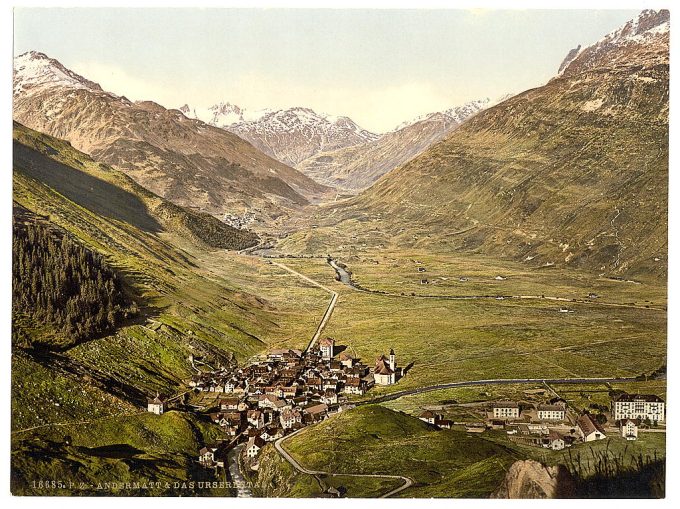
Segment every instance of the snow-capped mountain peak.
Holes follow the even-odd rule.
[[[237,134],[265,152],[285,163],[293,166],[320,151],[337,149],[375,140],[379,136],[360,127],[348,117],[318,113],[310,108],[297,106],[286,109],[272,110],[273,109],[249,110],[228,102],[221,102],[206,108],[195,108],[185,105],[178,109],[188,117],[195,118]]]
[[[18,94],[25,90],[35,87],[46,87],[55,86],[79,89],[87,89],[102,92],[101,86],[77,74],[63,66],[60,62],[40,52],[30,51],[14,58],[14,95]]]
[[[441,111],[428,113],[401,123],[390,132],[395,132],[419,122],[444,118],[452,123],[460,124],[473,115],[501,101],[492,101],[488,98],[472,101]],[[505,95],[503,100],[508,98]]]
[[[613,50],[626,47],[634,47],[641,44],[650,45],[668,35],[670,30],[670,16],[668,10],[643,10],[638,16],[630,20],[620,27],[609,33],[592,45],[582,48],[580,45],[570,51],[558,69],[558,76],[565,74],[571,74],[595,67],[607,60],[606,55]]]

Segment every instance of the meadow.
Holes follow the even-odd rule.
[[[550,287],[556,295],[586,300],[566,303],[542,299],[483,299],[457,300],[431,294],[431,285],[419,285],[419,294],[391,293],[389,285],[398,278],[382,272],[387,264],[366,262],[348,263],[354,279],[364,287],[379,290],[375,292],[358,291],[336,281],[334,272],[323,258],[302,259],[286,258],[281,262],[339,292],[338,304],[324,333],[371,365],[376,356],[395,348],[400,366],[412,365],[405,377],[394,386],[376,388],[371,395],[403,389],[454,381],[498,378],[625,377],[649,374],[666,363],[666,314],[662,308],[645,307],[647,302],[664,305],[665,289],[656,286],[590,278],[583,274],[555,270],[540,272],[540,277],[532,282],[531,276],[509,263],[503,269],[499,262],[477,261],[470,257],[463,260],[412,252],[399,259],[398,268],[409,266],[411,280],[419,276],[416,266],[446,266],[449,274],[466,274],[488,286],[457,295],[489,295],[502,289],[504,295],[540,295],[540,288]],[[588,299],[588,293],[597,293],[598,298]],[[496,275],[502,275],[506,280],[495,280]],[[451,267],[468,266],[465,271]],[[417,265],[412,260],[424,262]]]

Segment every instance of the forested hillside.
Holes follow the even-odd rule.
[[[35,346],[64,347],[114,328],[125,319],[137,313],[137,305],[126,294],[120,277],[106,262],[102,256],[88,249],[76,241],[66,232],[40,220],[38,216],[15,204],[14,211],[13,240],[13,294],[12,305],[15,316],[29,318],[33,326],[28,331],[44,325],[46,329],[34,335],[23,328],[13,328],[13,340],[23,346]]]

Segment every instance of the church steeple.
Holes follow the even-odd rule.
[[[393,348],[390,351],[389,358],[389,362],[390,368],[392,371],[396,371],[396,355]]]

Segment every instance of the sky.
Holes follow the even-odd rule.
[[[14,12],[14,56],[30,50],[41,51],[109,91],[136,100],[153,100],[171,109],[185,105],[203,108],[222,101],[253,109],[301,106],[334,115],[346,115],[373,132],[386,132],[407,119],[487,97],[492,99],[542,85],[552,77],[569,50],[580,44],[589,45],[639,13],[635,10],[473,10],[209,9],[16,8]]]

